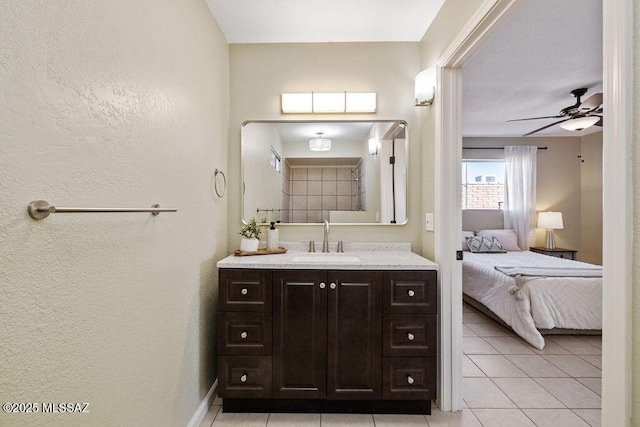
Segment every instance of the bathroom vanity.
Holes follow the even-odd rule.
[[[308,253],[291,250],[285,254],[248,257],[229,257],[219,262],[218,391],[223,400],[223,410],[230,412],[324,412],[430,413],[431,400],[436,398],[437,312],[436,264],[411,252],[408,245],[382,246],[351,246],[347,245],[344,253]]]

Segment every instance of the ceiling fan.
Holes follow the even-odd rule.
[[[528,136],[558,124],[565,129],[570,130],[579,131],[584,129],[593,125],[599,126],[603,126],[603,117],[597,114],[603,113],[602,103],[603,99],[603,93],[596,93],[581,103],[581,97],[585,95],[588,89],[586,88],[579,88],[571,91],[571,93],[576,99],[576,103],[561,110],[558,115],[507,120],[507,122],[557,118],[562,119],[534,130],[522,136]]]

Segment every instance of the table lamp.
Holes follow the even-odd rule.
[[[546,228],[546,236],[545,249],[555,249],[556,247],[555,242],[554,229],[563,229],[563,221],[561,212],[540,212],[538,215],[537,228]]]

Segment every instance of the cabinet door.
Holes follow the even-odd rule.
[[[282,271],[274,271],[273,278],[273,397],[281,399],[319,399],[326,397],[326,351],[327,329],[327,296],[326,272],[313,270],[287,270]]]
[[[329,271],[328,276],[329,281],[328,300],[327,399],[354,399],[361,400],[381,398],[381,355],[382,325],[381,288],[382,276],[381,272],[352,271]]]

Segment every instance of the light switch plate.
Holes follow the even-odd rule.
[[[425,218],[425,227],[426,231],[434,231],[434,214],[432,213],[426,213]]]

